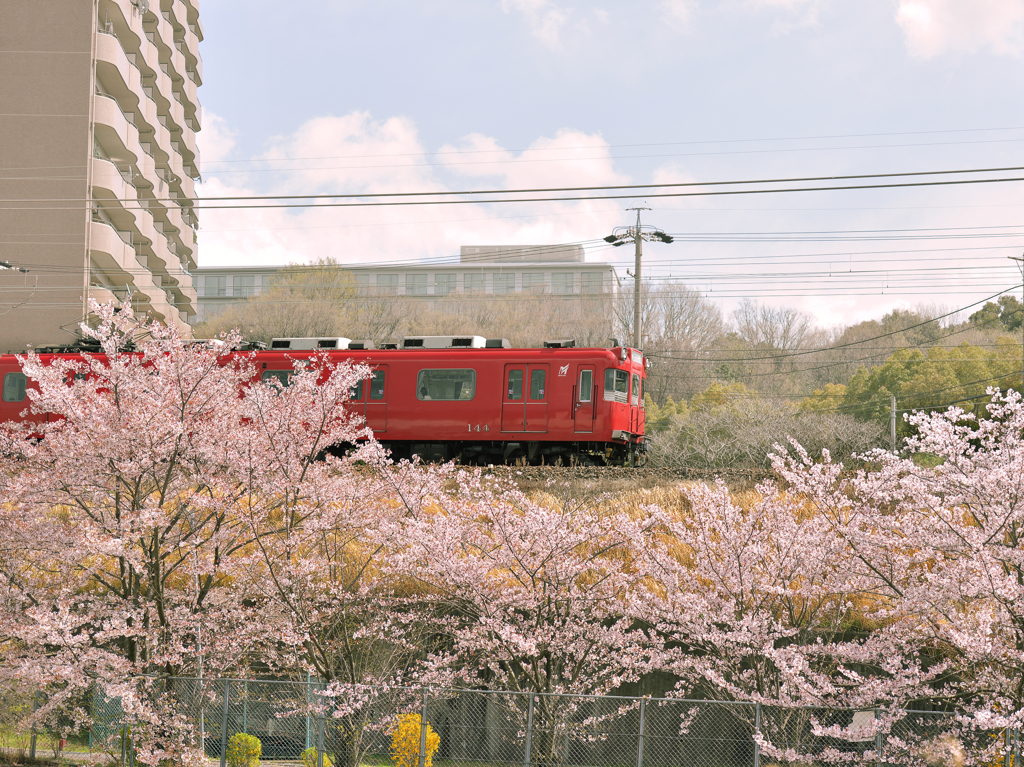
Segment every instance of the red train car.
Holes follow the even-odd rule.
[[[641,351],[619,346],[612,348],[576,348],[568,342],[549,342],[545,348],[509,348],[506,342],[475,337],[407,337],[400,348],[370,348],[369,342],[353,343],[345,339],[277,339],[270,350],[254,352],[254,361],[262,378],[275,377],[287,383],[294,361],[325,350],[333,361],[349,360],[371,366],[373,375],[354,390],[351,409],[365,418],[376,438],[398,458],[418,457],[430,461],[456,460],[472,464],[496,464],[524,460],[529,463],[634,464],[644,436],[643,392],[647,365]],[[17,419],[27,405],[26,382],[14,355],[0,356],[1,397],[0,421]]]

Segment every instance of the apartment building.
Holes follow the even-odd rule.
[[[188,332],[197,307],[192,275],[197,260],[194,180],[200,176],[196,136],[202,117],[197,91],[203,79],[199,48],[203,35],[197,0],[4,0],[0,40],[0,198],[0,350],[22,351],[24,347],[68,343],[87,314],[88,298],[131,300],[133,307]]]
[[[583,247],[578,245],[513,246],[463,246],[457,263],[376,265],[351,264],[338,267],[351,276],[357,295],[383,295],[418,301],[438,301],[454,295],[475,296],[481,298],[526,293],[546,293],[567,298],[578,295],[618,292],[619,278],[613,265],[585,261]],[[231,268],[203,267],[194,272],[198,293],[198,309],[193,321],[201,322],[222,312],[233,303],[272,289],[282,273],[279,267],[243,267]]]

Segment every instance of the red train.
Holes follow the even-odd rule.
[[[292,361],[326,350],[332,360],[367,363],[374,373],[353,392],[352,409],[364,417],[378,439],[397,459],[416,456],[429,461],[457,460],[471,464],[496,464],[524,460],[528,463],[634,464],[643,445],[644,427],[643,394],[647,363],[640,351],[621,346],[610,348],[576,348],[571,341],[548,341],[543,348],[509,348],[507,340],[470,337],[406,337],[400,347],[375,349],[371,342],[355,342],[348,339],[274,339],[270,349],[254,352],[254,361],[263,378],[276,377],[286,383],[293,368]],[[27,405],[26,381],[13,354],[0,356],[1,397],[0,421],[17,419]]]

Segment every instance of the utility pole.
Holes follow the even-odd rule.
[[[634,284],[634,321],[633,348],[642,350],[641,319],[641,269],[643,236],[634,236],[635,247]],[[637,218],[635,232],[639,234],[641,230],[641,210],[651,210],[649,208],[635,207]]]
[[[1024,396],[1024,314],[1022,314],[1021,322],[1022,334],[1022,386],[1020,392]],[[1019,257],[1009,256],[1010,259],[1016,262],[1021,272],[1022,278],[1022,297],[1024,297],[1024,257]],[[1022,312],[1024,312],[1024,303],[1022,303]]]
[[[614,233],[603,239],[617,247],[631,240],[635,245],[635,261],[633,273],[628,272],[634,279],[633,314],[633,348],[642,350],[641,305],[641,277],[642,241],[646,240],[663,242],[667,244],[673,242],[673,237],[659,230],[651,230],[644,233],[641,222],[641,211],[652,209],[647,207],[633,207],[626,210],[636,211],[636,227],[617,227]]]
[[[892,452],[896,453],[896,399],[894,394],[891,394],[891,401],[890,426],[891,446]]]

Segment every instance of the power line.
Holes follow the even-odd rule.
[[[1024,130],[1024,126],[1017,127],[961,129],[851,134],[832,134],[815,136],[777,137],[746,139],[738,139],[620,144],[608,144],[605,148],[638,148],[660,146],[677,146],[769,142],[855,138],[866,138],[892,136],[956,134],[962,133],[1011,131]],[[577,146],[573,147],[533,147],[487,150],[451,150],[435,152],[397,153],[362,155],[343,155],[308,157],[254,158],[250,160],[232,160],[210,161],[215,163],[266,162],[274,161],[346,159],[388,157],[433,156],[453,154],[483,154],[501,151],[510,152],[535,151],[556,151],[570,149],[587,149],[593,146]]]
[[[654,184],[604,185],[565,187],[534,187],[530,188],[408,192],[314,194],[298,195],[249,195],[196,198],[201,202],[244,201],[254,200],[343,199],[361,199],[372,198],[462,196],[500,194],[521,194],[678,188],[789,183],[804,183],[820,181],[845,181],[878,178],[897,178],[925,176],[1024,171],[1024,166],[1000,167],[904,172],[796,177],[699,182],[679,182]],[[68,198],[60,200],[0,200],[0,202],[74,202],[78,199]],[[147,199],[160,202],[191,202],[189,198],[154,198]],[[1023,179],[977,179],[972,182],[1011,181]],[[624,196],[618,195],[611,197],[587,197],[578,199],[614,199]],[[677,195],[649,195],[654,196],[681,196]],[[929,185],[923,181],[918,185]],[[863,188],[855,186],[842,188]]]

